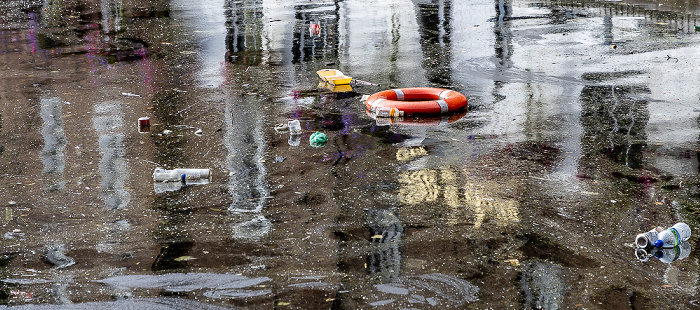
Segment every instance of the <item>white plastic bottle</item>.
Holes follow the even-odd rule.
[[[395,108],[387,107],[379,107],[381,108],[377,108],[375,112],[377,118],[378,117],[391,118],[398,117],[402,117],[404,116],[404,112],[399,110]]]
[[[656,240],[658,240],[658,234],[664,230],[664,228],[662,227],[655,227],[655,228],[647,232],[638,234],[635,239],[635,242],[638,248],[645,248],[648,246],[653,245]]]
[[[690,227],[686,224],[681,222],[674,225],[670,228],[659,233],[654,245],[659,248],[664,247],[672,247],[676,246],[680,243],[689,239],[691,234]]]
[[[153,176],[154,181],[163,182],[171,182],[188,180],[205,179],[210,179],[210,169],[178,169],[168,170],[160,168],[156,168],[154,171]]]

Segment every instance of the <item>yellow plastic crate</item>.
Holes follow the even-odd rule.
[[[316,71],[317,73],[321,79],[321,80],[325,81],[334,85],[343,85],[350,84],[352,77],[344,75],[341,71],[334,69],[324,69]]]

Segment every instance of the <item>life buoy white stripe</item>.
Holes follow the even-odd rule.
[[[442,92],[439,95],[439,99],[445,99],[450,92],[452,92],[452,90],[446,90]]]
[[[402,101],[406,100],[405,99],[405,96],[402,90],[400,89],[393,89],[397,97],[397,100]]]

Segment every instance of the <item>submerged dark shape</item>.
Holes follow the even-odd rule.
[[[534,258],[551,261],[566,267],[585,268],[597,267],[599,263],[593,259],[584,255],[586,253],[578,253],[552,241],[547,239],[543,236],[531,234],[528,234],[523,236],[527,241],[521,248],[525,256],[529,258]]]

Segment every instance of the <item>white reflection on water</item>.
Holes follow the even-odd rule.
[[[65,182],[63,174],[65,167],[65,149],[67,142],[65,135],[62,111],[62,106],[65,102],[58,97],[41,98],[40,114],[43,124],[41,132],[44,140],[44,146],[41,152],[41,158],[43,165],[43,173],[48,178],[46,186],[46,191],[56,191],[65,189]]]
[[[224,12],[225,6],[225,0],[198,1],[178,0],[173,0],[170,5],[173,12],[173,17],[177,20],[183,20],[183,24],[190,28],[189,31],[194,33],[199,49],[196,53],[201,67],[198,69],[200,81],[202,85],[212,87],[220,87],[225,81],[222,71],[222,65],[224,61],[224,56],[226,52],[225,39],[225,26],[226,20]]]
[[[120,14],[121,4],[121,0],[102,0],[100,3],[101,8],[102,20],[102,29],[105,34],[120,32],[122,23],[122,14]]]
[[[264,117],[260,111],[255,111],[255,104],[242,104],[229,100],[226,104],[224,117],[225,123],[225,129],[223,143],[228,151],[226,166],[231,173],[228,183],[229,191],[232,197],[232,202],[229,209],[235,221],[232,228],[233,237],[243,239],[254,239],[264,236],[272,228],[269,220],[260,214],[269,196],[266,180],[267,171],[265,165],[261,160],[265,156],[266,145],[263,135]]]
[[[96,281],[117,288],[125,288],[162,289],[171,292],[190,292],[198,290],[206,289],[205,295],[212,298],[252,297],[270,294],[271,290],[261,289],[255,289],[264,283],[272,280],[266,277],[250,278],[241,275],[227,274],[203,273],[171,273],[160,275],[133,275],[117,276]]]
[[[443,308],[460,307],[466,303],[476,301],[478,297],[479,288],[467,281],[440,273],[427,274],[414,276],[405,276],[392,283],[375,285],[376,291],[368,297],[368,305],[377,306],[391,304],[395,309],[405,306],[439,307]]]
[[[101,196],[107,210],[103,212],[106,232],[102,242],[97,244],[96,249],[100,252],[112,252],[115,246],[122,242],[119,237],[131,228],[130,222],[123,218],[123,214],[115,212],[126,208],[131,198],[130,194],[125,185],[128,177],[128,166],[124,158],[125,154],[124,138],[123,103],[114,101],[96,103],[94,107],[93,126],[98,138],[98,148],[102,156],[98,166],[98,172],[101,178]]]
[[[266,145],[262,135],[264,123],[264,115],[255,109],[255,104],[242,104],[231,98],[225,103],[223,143],[227,150],[226,169],[232,173],[228,182],[229,191],[232,197],[232,202],[229,208],[233,223],[231,228],[233,237],[243,239],[255,239],[265,235],[271,228],[271,222],[260,214],[269,194],[265,184],[266,171],[264,163],[259,161],[264,155]],[[261,30],[257,26],[262,24],[262,1],[231,1],[217,0],[204,3],[193,3],[186,1],[172,1],[171,6],[177,18],[185,19],[190,30],[196,34],[201,50],[198,54],[201,67],[198,71],[200,82],[210,87],[221,87],[225,82],[224,63],[229,53],[236,52],[235,48],[261,50]]]
[[[101,177],[101,184],[102,198],[109,209],[121,209],[125,208],[131,198],[125,187],[125,183],[128,175],[128,168],[124,156],[125,151],[124,144],[124,126],[122,106],[121,102],[102,102],[95,105],[95,115],[93,119],[93,126],[98,136],[98,147],[102,156],[99,164],[98,171]]]
[[[346,1],[340,3],[338,30],[340,34],[339,55],[339,63],[352,64],[352,75],[359,78],[371,79],[375,81],[389,81],[393,84],[403,87],[407,86],[426,85],[425,71],[420,65],[423,60],[420,38],[414,4],[409,0],[395,0],[393,1]],[[372,13],[367,15],[367,7],[372,7]]]

